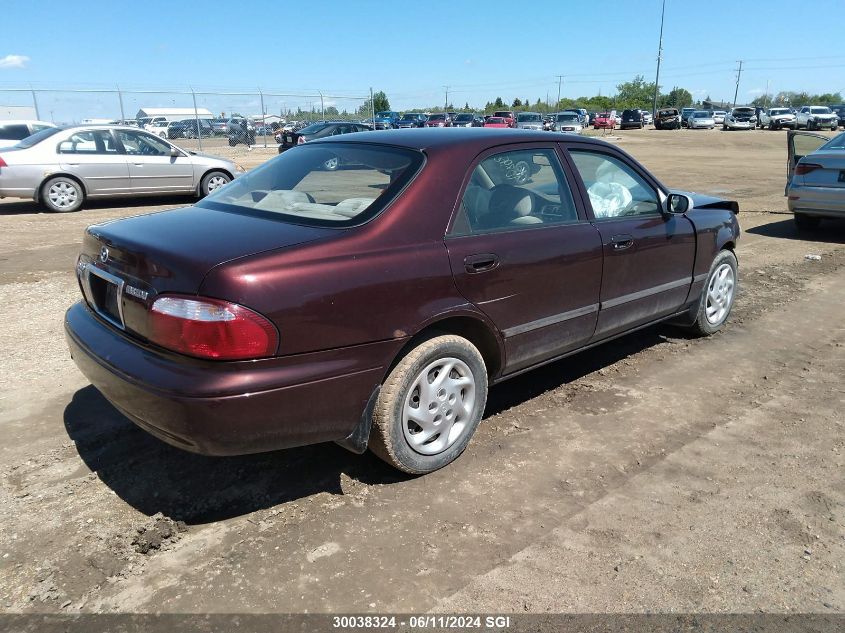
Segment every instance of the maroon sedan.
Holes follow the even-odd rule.
[[[512,130],[463,130],[446,135],[418,130],[344,135],[297,146],[217,191],[194,206],[89,226],[76,270],[84,299],[67,310],[65,326],[72,357],[85,375],[125,415],[157,437],[188,450],[215,455],[250,453],[332,440],[360,454],[369,446],[378,456],[407,473],[426,473],[450,463],[465,449],[481,418],[490,386],[529,369],[668,318],[704,336],[720,329],[728,318],[736,291],[737,261],[733,252],[739,233],[736,202],[670,191],[624,151],[599,141],[562,134]],[[327,171],[325,164],[334,157],[344,168]]]

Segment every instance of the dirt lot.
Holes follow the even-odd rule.
[[[708,340],[694,340],[667,326],[652,328],[494,387],[485,419],[466,453],[452,466],[423,478],[402,477],[369,454],[359,458],[331,444],[243,458],[208,459],[169,448],[132,425],[87,384],[68,357],[61,328],[63,312],[79,295],[71,272],[83,227],[94,222],[188,204],[186,199],[97,203],[72,216],[46,214],[30,203],[0,201],[0,298],[5,321],[0,331],[0,427],[3,439],[0,466],[0,608],[8,612],[150,611],[173,612],[428,611],[675,612],[845,612],[845,353],[845,223],[828,223],[816,234],[799,236],[784,208],[785,133],[652,130],[618,133],[613,138],[670,185],[738,199],[744,233],[739,246],[741,292],[727,331]],[[276,152],[220,149],[252,167]]]

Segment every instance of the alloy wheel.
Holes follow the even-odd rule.
[[[722,263],[714,272],[708,285],[705,312],[707,320],[711,325],[719,325],[726,317],[732,304],[735,286],[735,277],[733,268],[728,263]]]

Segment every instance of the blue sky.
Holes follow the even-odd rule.
[[[366,96],[370,87],[385,91],[396,110],[442,103],[447,84],[453,104],[480,106],[499,95],[506,100],[557,97],[557,74],[563,74],[562,96],[614,94],[616,84],[640,73],[653,81],[659,30],[660,0],[524,3],[432,0],[418,3],[321,0],[306,10],[286,8],[286,3],[254,1],[245,4],[210,0],[200,3],[94,1],[3,0],[0,46],[0,103],[32,103],[30,94],[2,92],[9,87],[156,89],[254,91],[256,87],[274,93]],[[689,89],[695,97],[734,98],[736,60],[745,60],[738,101],[749,101],[767,89],[845,92],[845,47],[842,43],[843,0],[812,0],[812,19],[792,0],[760,0],[756,2],[703,2],[667,0],[661,85],[667,90],[676,85]],[[58,121],[83,116],[116,116],[115,96],[45,94],[39,97],[43,118],[50,109]],[[127,117],[140,105],[190,105],[191,95],[124,95]],[[202,97],[198,101],[212,109],[261,110],[254,96]],[[275,95],[267,97],[264,108],[270,112],[312,104],[314,98]],[[361,101],[324,99],[353,110]]]

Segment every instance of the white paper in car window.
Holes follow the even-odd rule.
[[[616,182],[604,181],[598,181],[588,187],[587,192],[596,218],[604,218],[617,217],[631,204],[633,197],[629,189],[622,185]]]

